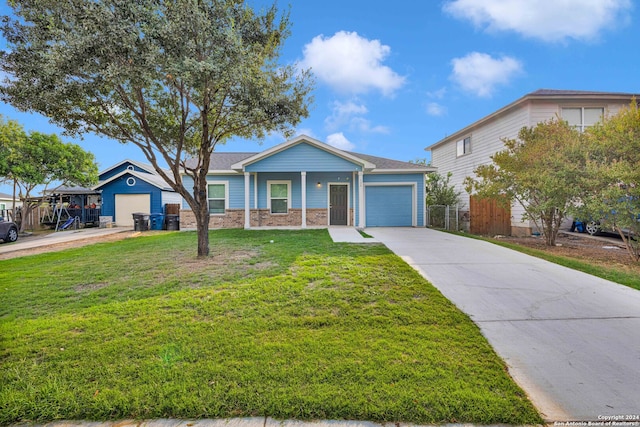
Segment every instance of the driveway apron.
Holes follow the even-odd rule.
[[[365,230],[410,264],[474,321],[496,351],[507,364],[511,375],[526,392],[547,421],[592,421],[637,422],[640,415],[640,291],[633,289],[486,242],[424,228],[371,228]]]

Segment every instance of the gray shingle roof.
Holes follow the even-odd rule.
[[[609,96],[613,95],[628,96],[633,96],[638,94],[629,93],[607,92],[590,91],[576,90],[568,90],[546,89],[539,89],[535,91],[528,94],[527,96],[587,96],[591,95],[600,96]]]
[[[374,156],[359,153],[351,152],[346,152],[354,156],[370,162],[376,165],[376,169],[388,169],[392,170],[403,169],[408,169],[425,170],[426,166],[418,164]]]
[[[209,170],[222,171],[231,170],[231,166],[236,163],[255,155],[259,153],[255,152],[215,152],[211,154]],[[196,160],[192,158],[185,161],[187,168],[195,167],[196,163]]]

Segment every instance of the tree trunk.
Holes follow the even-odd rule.
[[[205,257],[209,256],[210,251],[209,244],[209,232],[208,227],[209,219],[209,215],[208,210],[204,215],[196,213],[197,233],[197,237],[198,241],[197,246],[197,257]]]
[[[198,242],[197,247],[197,257],[208,257],[210,252],[209,243],[209,223],[210,215],[208,207],[208,203],[206,193],[206,181],[199,180],[195,193],[195,197],[197,208],[193,210],[196,220]]]

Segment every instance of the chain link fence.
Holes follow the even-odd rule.
[[[460,213],[458,205],[449,206],[445,205],[431,205],[427,207],[427,227],[455,231],[460,230]]]

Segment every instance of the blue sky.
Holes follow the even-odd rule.
[[[312,68],[316,78],[315,100],[309,117],[298,126],[297,131],[344,149],[401,160],[429,157],[425,147],[531,92],[541,88],[640,93],[638,44],[640,40],[639,4],[631,0],[398,0],[292,0],[288,3],[281,0],[277,3],[281,10],[290,4],[292,33],[283,46],[281,61]],[[78,143],[95,154],[101,170],[126,158],[145,161],[141,152],[133,145],[124,145],[88,134],[83,141],[62,138]],[[62,130],[50,125],[45,117],[17,112],[11,106],[1,104],[0,115],[20,122],[26,129],[61,134]],[[284,141],[281,135],[271,135],[260,145],[254,141],[235,140],[218,147],[218,151],[260,151]],[[272,2],[265,0],[248,0],[249,4],[258,9]],[[0,15],[10,14],[11,9],[2,1]],[[0,191],[7,192],[7,187],[0,186]]]

